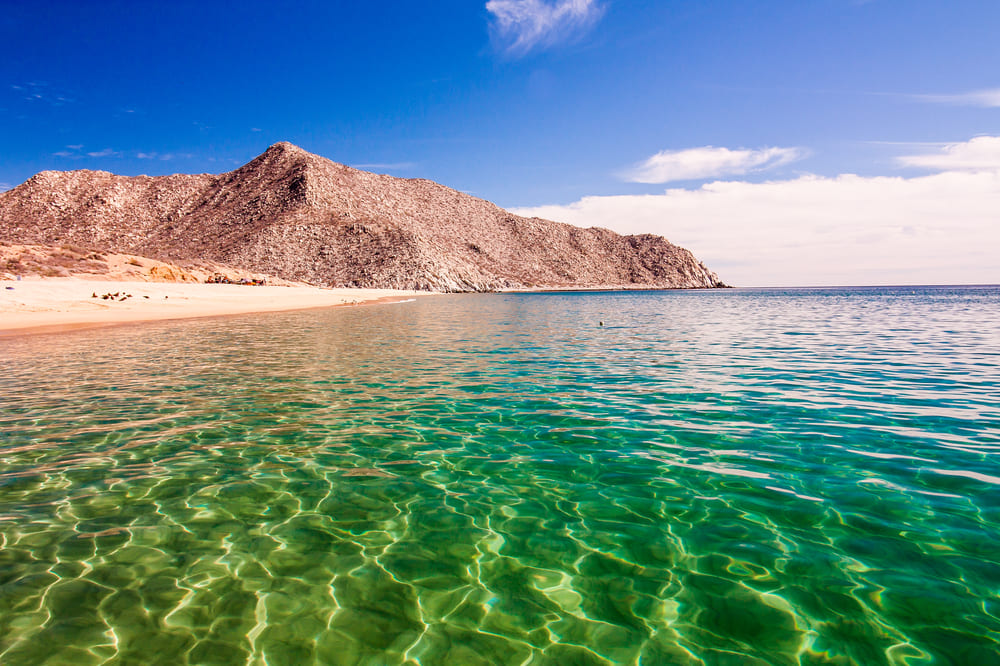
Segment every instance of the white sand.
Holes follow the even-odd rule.
[[[85,280],[70,278],[0,280],[0,336],[66,330],[135,322],[238,314],[350,305],[376,301],[389,302],[405,300],[428,292],[372,289],[330,289],[301,286],[267,286],[261,287],[219,284],[128,282]],[[124,301],[100,299],[103,294],[132,295]]]

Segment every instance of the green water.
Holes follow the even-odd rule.
[[[0,341],[0,664],[1000,664],[1000,288],[905,290],[821,290],[449,296],[396,305],[147,325]]]

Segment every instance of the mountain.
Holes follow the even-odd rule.
[[[288,279],[327,285],[457,291],[539,288],[656,287],[701,288],[726,286],[688,251],[654,235],[622,236],[602,228],[585,229],[550,221],[513,215],[493,204],[427,180],[397,178],[349,168],[282,141],[236,171],[220,174],[123,177],[100,171],[42,172],[0,196],[0,242],[42,245],[69,244],[175,262],[209,261]]]

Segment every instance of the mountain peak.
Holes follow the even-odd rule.
[[[272,145],[265,151],[264,155],[275,155],[298,154],[313,155],[303,149],[287,141],[281,141]]]
[[[228,175],[240,176],[251,173],[265,173],[272,177],[291,172],[301,173],[306,170],[314,173],[325,171],[331,167],[343,166],[324,157],[307,151],[287,141],[282,141],[269,146],[266,150],[251,161]]]

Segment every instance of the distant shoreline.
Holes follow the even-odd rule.
[[[86,280],[73,278],[43,278],[45,279],[0,280],[0,337],[62,332],[135,323],[295,310],[396,302],[431,293],[403,290],[379,289],[324,288],[307,286],[251,286],[220,284]]]

